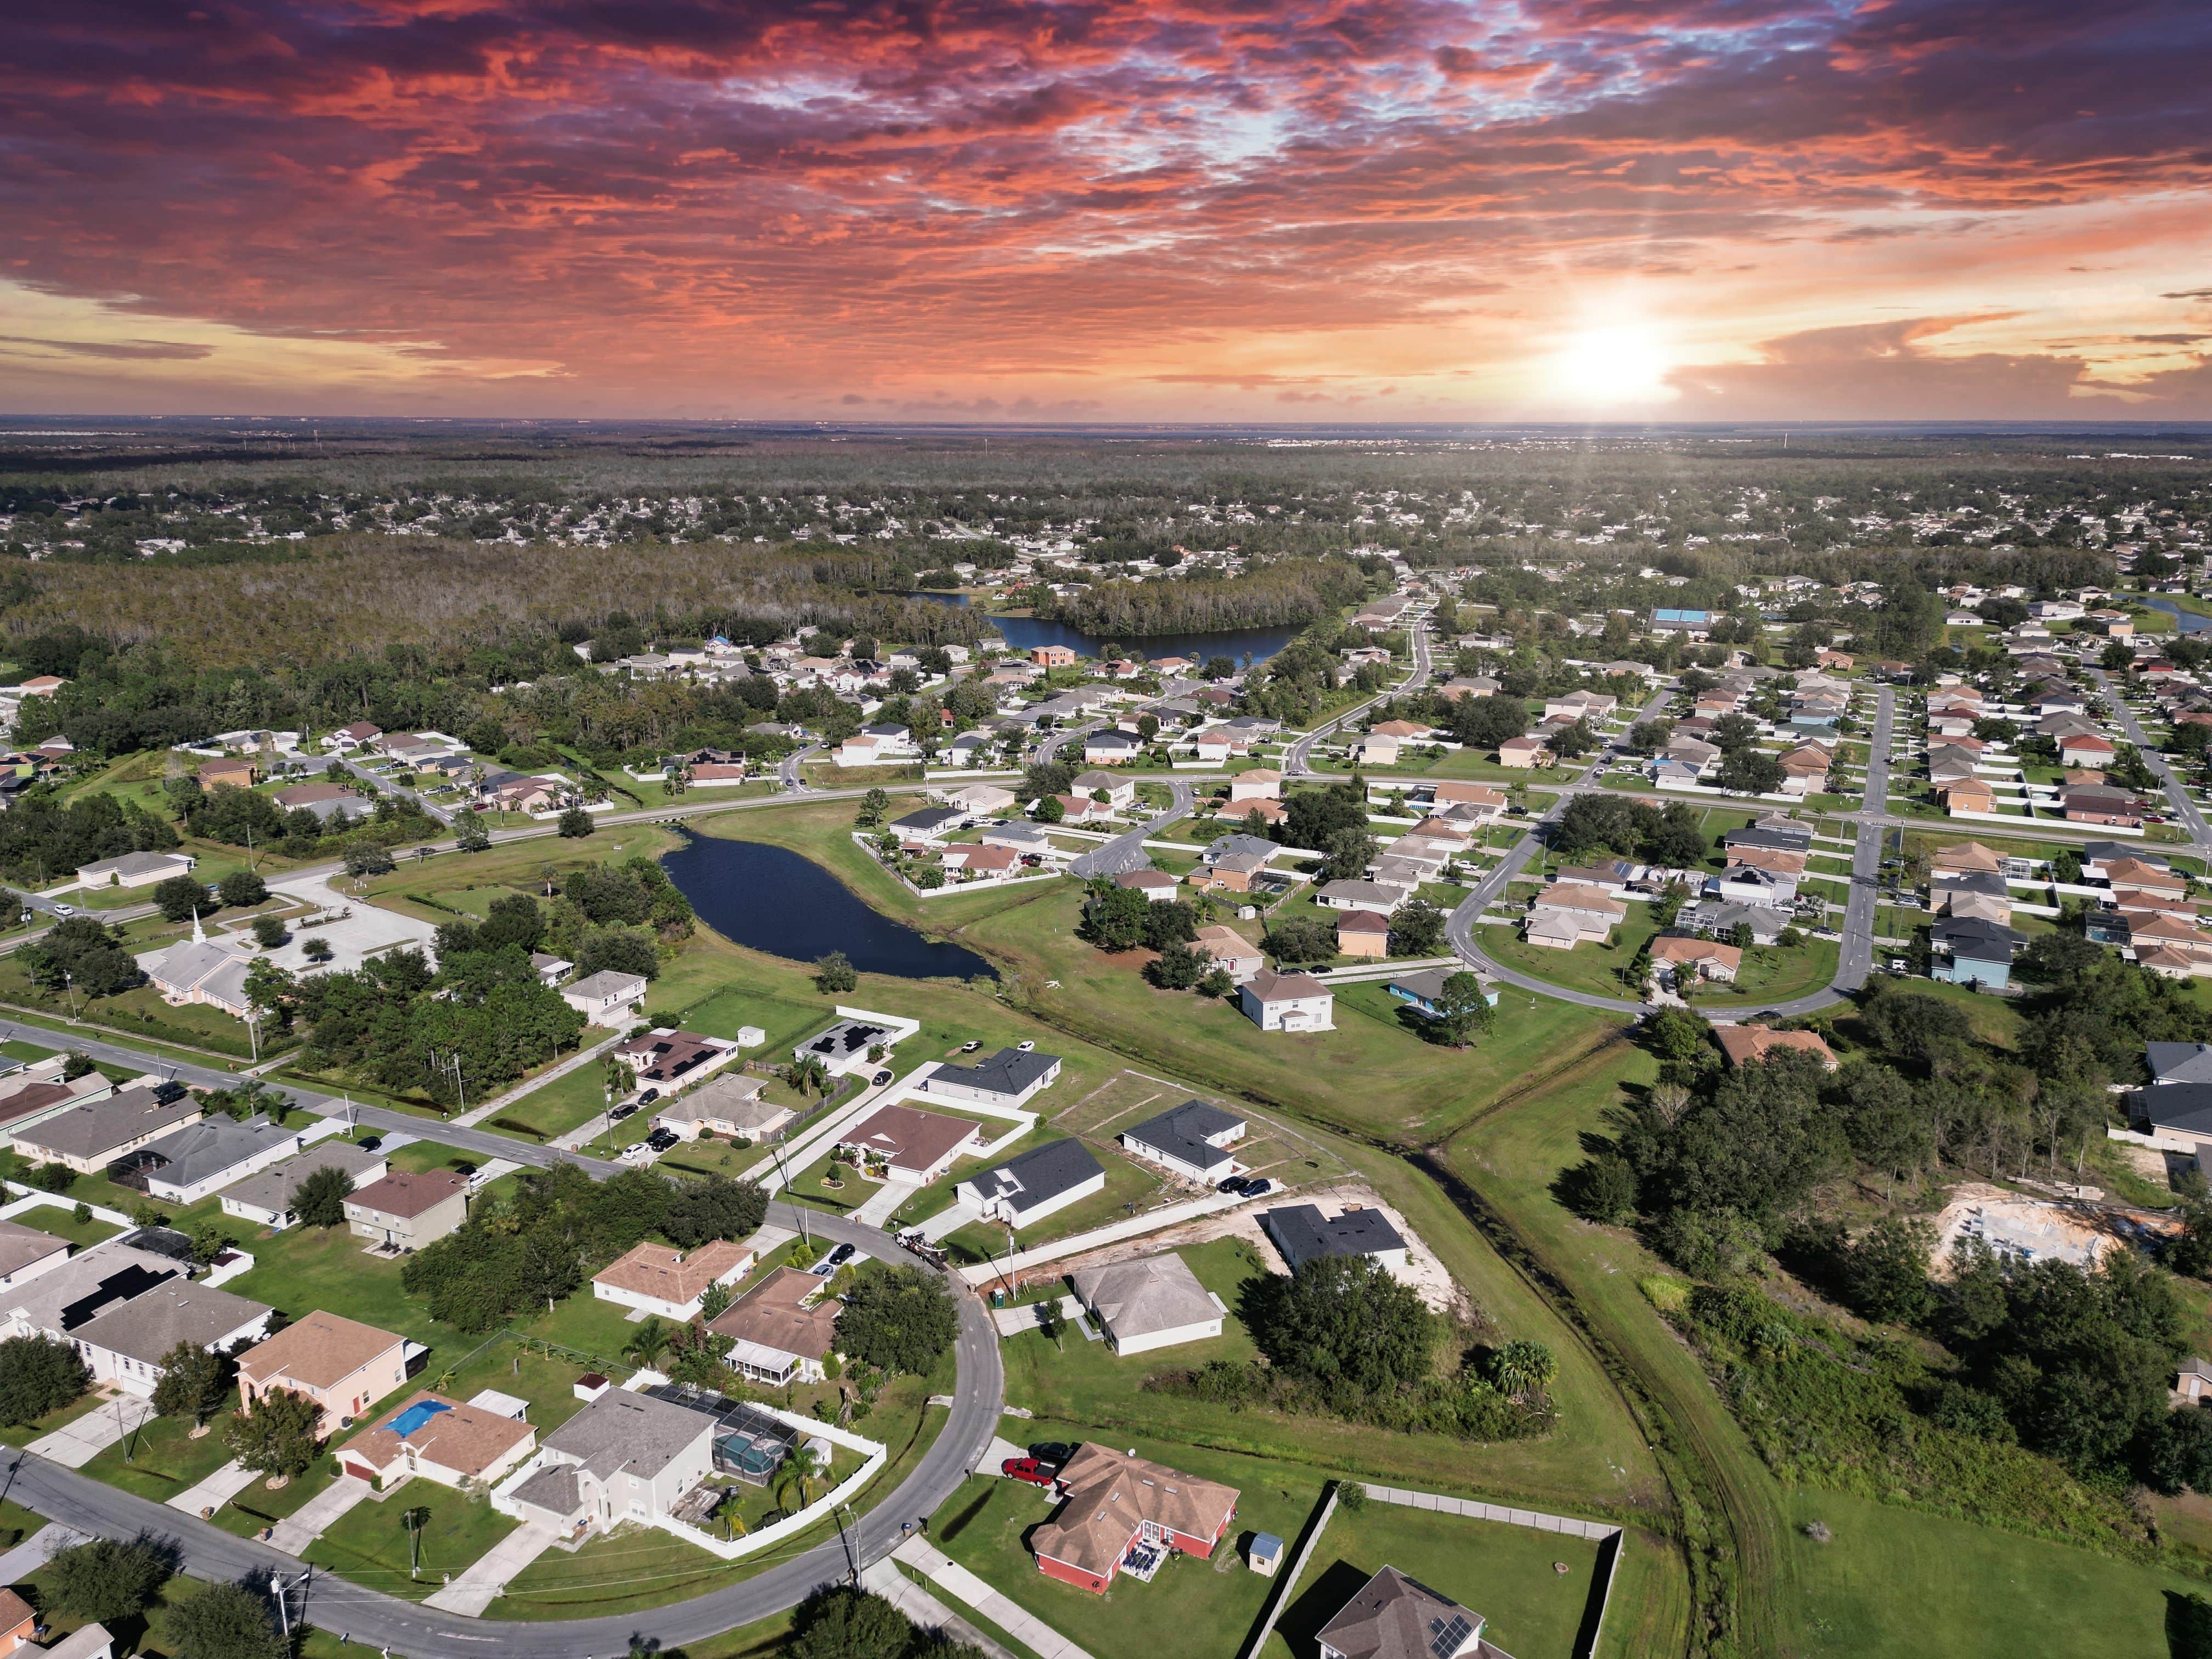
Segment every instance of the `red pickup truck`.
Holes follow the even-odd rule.
[[[1008,1458],[1002,1462],[1001,1475],[1042,1486],[1052,1486],[1054,1477],[1054,1473],[1043,1466],[1034,1457]]]

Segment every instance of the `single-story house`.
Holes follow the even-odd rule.
[[[1058,1473],[1054,1487],[1066,1499],[1052,1518],[1033,1529],[1028,1540],[1042,1573],[1066,1583],[1103,1595],[1137,1547],[1148,1546],[1207,1559],[1235,1522],[1238,1490],[1197,1478],[1145,1459],[1085,1442]]]
[[[896,1039],[893,1029],[876,1023],[848,1018],[794,1048],[794,1058],[803,1062],[810,1059],[818,1060],[835,1075],[846,1075],[869,1071],[880,1062],[874,1051],[879,1048],[887,1049]]]
[[[95,1244],[5,1291],[1,1306],[0,1336],[45,1335],[64,1338],[107,1309],[136,1297],[157,1285],[183,1276],[183,1267],[167,1256],[126,1244],[119,1236]]]
[[[935,842],[959,830],[970,821],[971,814],[955,805],[922,808],[890,821],[888,827],[903,841]]]
[[[756,1140],[778,1132],[797,1115],[793,1109],[763,1098],[768,1079],[725,1072],[659,1107],[653,1120],[656,1127],[666,1127],[685,1140],[696,1139],[703,1133]]]
[[[701,1313],[701,1299],[711,1285],[732,1285],[744,1277],[757,1258],[751,1248],[726,1240],[714,1240],[687,1252],[648,1241],[641,1243],[593,1276],[592,1285],[595,1298],[685,1324]]]
[[[632,1066],[640,1083],[667,1088],[697,1073],[700,1076],[738,1052],[736,1043],[728,1041],[661,1027],[630,1039],[617,1047],[616,1054]]]
[[[65,1263],[72,1249],[69,1242],[13,1221],[0,1220],[0,1292],[10,1290]]]
[[[1264,958],[1258,947],[1226,926],[1216,924],[1199,928],[1192,946],[1231,974],[1232,979],[1240,982],[1258,973],[1264,967]]]
[[[1152,902],[1171,902],[1176,897],[1181,884],[1174,876],[1154,868],[1119,873],[1115,878],[1117,886],[1143,892]]]
[[[1087,734],[1083,740],[1083,757],[1085,763],[1090,766],[1121,764],[1140,757],[1144,752],[1144,744],[1134,736],[1107,727]]]
[[[204,1115],[201,1101],[179,1084],[170,1083],[152,1086],[136,1086],[108,1097],[77,1105],[33,1127],[10,1132],[16,1152],[35,1161],[63,1164],[82,1174],[97,1174],[112,1162],[181,1127],[198,1122]]]
[[[1079,1270],[1071,1276],[1076,1298],[1097,1318],[1114,1353],[1124,1357],[1222,1335],[1225,1311],[1179,1255],[1171,1253]]]
[[[416,1251],[458,1230],[466,1218],[467,1178],[448,1169],[421,1172],[395,1170],[349,1194],[344,1203],[345,1215],[352,1235],[374,1241],[384,1249]]]
[[[1407,1266],[1408,1244],[1380,1209],[1347,1208],[1335,1217],[1326,1217],[1317,1206],[1309,1203],[1261,1212],[1259,1222],[1293,1274],[1307,1261],[1328,1257],[1368,1256],[1387,1269],[1400,1271]]]
[[[647,981],[640,975],[602,969],[560,989],[562,1000],[584,1016],[591,1024],[611,1028],[637,1013],[647,991]]]
[[[404,1478],[417,1475],[449,1487],[495,1486],[531,1455],[537,1445],[535,1430],[526,1422],[481,1406],[465,1403],[422,1389],[339,1450],[337,1462],[342,1474],[359,1480],[381,1482],[386,1489]]]
[[[1247,1120],[1215,1105],[1193,1099],[1119,1133],[1122,1149],[1182,1178],[1211,1187],[1237,1170],[1232,1147],[1248,1133]]]
[[[882,1170],[886,1180],[924,1185],[945,1174],[958,1158],[975,1155],[981,1150],[981,1126],[973,1120],[933,1113],[898,1103],[879,1106],[841,1136],[836,1148]]]
[[[1318,907],[1340,910],[1364,910],[1386,917],[1405,901],[1405,894],[1397,888],[1364,879],[1340,879],[1325,883],[1314,892],[1314,902]]]
[[[189,874],[197,861],[192,856],[177,853],[132,852],[78,867],[76,872],[78,885],[82,888],[116,887],[132,889],[149,886],[175,876]]]
[[[963,1067],[945,1061],[920,1084],[922,1090],[933,1096],[1005,1109],[1019,1109],[1058,1079],[1062,1063],[1060,1056],[1009,1048],[980,1060],[975,1066]]]
[[[1320,1659],[1509,1659],[1504,1651],[1485,1639],[1486,1619],[1386,1564],[1336,1613],[1316,1637]]]
[[[1687,977],[1733,983],[1741,969],[1742,951],[1734,945],[1713,942],[1691,934],[1662,934],[1651,939],[1650,952],[1653,961],[1665,965],[1676,978]]]
[[[228,1185],[296,1155],[304,1145],[301,1133],[276,1127],[264,1115],[242,1122],[226,1118],[199,1121],[127,1154],[109,1174],[119,1184],[145,1191],[151,1196],[180,1205],[192,1204]]]
[[[1725,1055],[1732,1065],[1741,1066],[1765,1059],[1769,1054],[1779,1049],[1793,1049],[1814,1054],[1828,1072],[1837,1072],[1840,1063],[1818,1033],[1803,1030],[1778,1030],[1761,1024],[1735,1024],[1716,1027],[1716,1035]]]
[[[1073,786],[1076,793],[1091,798],[1103,791],[1107,798],[1106,804],[1115,811],[1126,810],[1135,801],[1137,783],[1126,776],[1099,771],[1087,771],[1075,776]]]
[[[1429,969],[1401,975],[1390,980],[1387,988],[1389,994],[1431,1018],[1441,1017],[1444,982],[1459,972],[1472,970],[1447,969]],[[1499,993],[1494,982],[1478,975],[1486,1001],[1493,1008],[1499,1003]]]
[[[296,1156],[222,1189],[219,1203],[224,1214],[281,1232],[297,1223],[294,1206],[298,1187],[319,1169],[334,1168],[342,1170],[357,1188],[382,1179],[389,1169],[385,1157],[339,1138],[318,1142]]]
[[[163,1362],[179,1342],[190,1342],[213,1351],[227,1352],[261,1340],[273,1310],[268,1305],[179,1277],[163,1282],[76,1327],[68,1336],[97,1384],[112,1384],[141,1399],[150,1398],[164,1371]]]
[[[1068,1138],[1045,1143],[1001,1164],[977,1170],[955,1186],[956,1200],[976,1206],[984,1219],[998,1221],[1016,1231],[1036,1223],[1068,1206],[1104,1190],[1105,1170],[1082,1140]]]
[[[2060,763],[2067,767],[2081,766],[2096,768],[2108,768],[2117,757],[2118,746],[2111,739],[2094,732],[2069,734],[2060,740]]]
[[[836,1326],[841,1304],[826,1294],[827,1280],[790,1267],[780,1266],[708,1325],[709,1329],[732,1341],[726,1362],[744,1376],[774,1386],[821,1380],[826,1374],[824,1361],[836,1350]]]
[[[1546,948],[1572,949],[1585,942],[1605,943],[1613,927],[1626,921],[1626,907],[1598,888],[1582,884],[1561,882],[1543,890],[1532,902],[1523,930],[1528,942]]]
[[[650,1522],[667,1518],[681,1499],[711,1474],[715,1416],[637,1391],[614,1389],[602,1395],[544,1437],[531,1473],[506,1496],[521,1518],[564,1535],[610,1528],[624,1521]]]
[[[1282,974],[1264,969],[1238,987],[1239,1007],[1264,1031],[1316,1032],[1333,1030],[1334,994],[1326,984],[1307,975]]]
[[[0,1079],[0,1147],[10,1146],[17,1131],[31,1129],[76,1107],[109,1097],[114,1091],[112,1084],[97,1070],[70,1080],[62,1078],[66,1056],[54,1055]]]
[[[406,1343],[401,1336],[318,1309],[248,1350],[238,1361],[241,1403],[248,1408],[265,1391],[277,1387],[308,1396],[323,1407],[319,1433],[331,1433],[404,1385],[406,1376]]]

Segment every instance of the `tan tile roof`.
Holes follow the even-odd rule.
[[[258,1386],[282,1377],[315,1389],[331,1387],[403,1342],[398,1335],[319,1309],[246,1352],[239,1360],[240,1375]]]
[[[425,1172],[394,1171],[347,1196],[347,1203],[380,1213],[405,1218],[417,1217],[467,1188],[466,1179],[453,1170],[435,1170]]]
[[[1030,1534],[1033,1552],[1101,1577],[1110,1571],[1146,1519],[1188,1536],[1214,1540],[1233,1514],[1241,1494],[1237,1489],[1191,1476],[1149,1460],[1085,1442],[1058,1476],[1067,1496],[1060,1511]]]
[[[746,1261],[750,1253],[742,1245],[725,1240],[714,1240],[687,1253],[651,1242],[641,1243],[593,1276],[592,1283],[651,1297],[678,1305],[688,1304],[723,1276]]]
[[[529,1424],[421,1389],[395,1408],[377,1413],[377,1425],[349,1443],[343,1450],[359,1454],[373,1468],[389,1468],[400,1456],[402,1444],[412,1446],[423,1462],[469,1476],[479,1476],[534,1431]],[[425,1401],[448,1407],[428,1419],[404,1439],[390,1427],[407,1409]]]
[[[1818,1033],[1799,1030],[1780,1031],[1761,1025],[1719,1026],[1716,1033],[1730,1062],[1739,1065],[1765,1059],[1771,1051],[1779,1048],[1796,1049],[1814,1054],[1832,1072],[1838,1065],[1832,1053]]]
[[[1662,935],[1652,939],[1650,948],[1652,956],[1658,960],[1679,963],[1692,963],[1716,959],[1732,970],[1741,966],[1741,951],[1740,947],[1690,937]]]

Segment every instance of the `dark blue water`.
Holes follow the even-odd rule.
[[[2176,617],[2179,632],[2185,635],[2212,629],[2212,618],[2181,609],[2171,600],[2161,596],[2143,596],[2142,601],[2147,607],[2166,612]]]
[[[784,848],[699,835],[661,860],[667,874],[707,924],[738,944],[810,964],[832,951],[842,951],[860,970],[909,978],[996,976],[989,963],[963,947],[934,941],[870,908],[821,865]]]
[[[1255,664],[1266,661],[1304,632],[1304,625],[1221,631],[1109,638],[1088,634],[1057,622],[1032,617],[988,616],[984,618],[1015,650],[1025,652],[1040,646],[1065,645],[1085,657],[1099,658],[1103,644],[1112,642],[1147,659],[1181,655],[1200,664],[1213,655],[1226,655],[1241,666],[1248,654]],[[970,604],[967,595],[917,592],[908,596],[931,602],[966,607]]]

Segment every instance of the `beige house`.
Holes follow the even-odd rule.
[[[1264,969],[1239,988],[1240,1009],[1265,1031],[1316,1032],[1333,1030],[1334,994],[1328,985],[1307,975],[1277,973]]]
[[[1498,762],[1502,766],[1521,769],[1542,769],[1555,765],[1556,757],[1540,738],[1523,735],[1506,740],[1499,745]]]
[[[1678,981],[1686,978],[1734,982],[1740,970],[1742,953],[1739,947],[1688,936],[1661,935],[1652,939],[1650,951],[1654,962],[1666,965]]]
[[[1245,801],[1279,799],[1283,775],[1273,769],[1254,769],[1231,779],[1228,799],[1232,805]]]
[[[318,1431],[326,1436],[404,1385],[406,1376],[405,1342],[400,1336],[319,1309],[246,1352],[238,1361],[241,1402],[248,1408],[270,1389],[285,1389],[315,1400],[324,1413]]]
[[[592,1281],[594,1297],[682,1324],[700,1315],[702,1297],[711,1285],[732,1285],[748,1272],[757,1257],[752,1249],[725,1240],[714,1240],[688,1253],[652,1242],[642,1242],[595,1275]]]
[[[1259,972],[1265,963],[1260,949],[1225,926],[1213,925],[1198,929],[1193,947],[1206,956],[1240,983]]]
[[[379,1413],[377,1425],[351,1441],[339,1452],[339,1468],[356,1479],[381,1482],[386,1490],[403,1478],[416,1475],[450,1487],[494,1486],[536,1450],[536,1432],[528,1423],[477,1403],[466,1403],[423,1389],[388,1414]]]
[[[1389,938],[1391,924],[1389,917],[1365,909],[1340,913],[1336,921],[1336,939],[1340,955],[1370,959],[1380,959],[1389,957]]]
[[[1588,884],[1562,881],[1547,889],[1532,904],[1524,927],[1524,936],[1529,944],[1543,948],[1571,950],[1585,942],[1605,943],[1613,927],[1626,920],[1627,908],[1599,888]]]
[[[706,1133],[730,1139],[742,1136],[751,1141],[775,1133],[793,1120],[795,1111],[763,1097],[768,1079],[726,1072],[659,1108],[653,1121],[690,1141]]]
[[[97,1174],[111,1163],[179,1128],[199,1121],[204,1113],[198,1099],[179,1085],[171,1084],[153,1087],[133,1087],[110,1097],[74,1106],[33,1127],[10,1132],[16,1152],[32,1160],[62,1164],[82,1174]]]
[[[351,1233],[388,1250],[416,1250],[456,1231],[466,1218],[467,1182],[453,1170],[435,1170],[425,1172],[394,1171],[348,1195],[343,1206]]]

